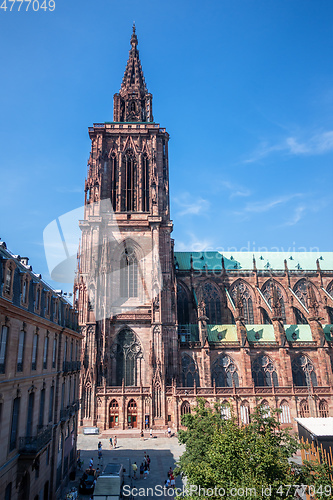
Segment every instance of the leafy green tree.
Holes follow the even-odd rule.
[[[314,474],[318,474],[313,465],[302,469],[295,464],[291,465],[290,460],[299,447],[297,438],[291,434],[289,429],[283,429],[278,418],[279,410],[268,410],[259,406],[251,416],[251,424],[239,427],[233,414],[229,420],[222,417],[220,406],[216,404],[214,409],[205,407],[205,401],[199,398],[197,406],[192,413],[184,416],[182,422],[188,429],[179,431],[179,442],[186,444],[186,450],[180,459],[176,472],[186,477],[189,498],[217,498],[222,497],[240,499],[249,498],[294,499],[297,488],[294,484],[314,484]],[[321,480],[327,481],[330,477],[324,474],[321,466]]]

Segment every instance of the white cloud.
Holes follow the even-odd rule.
[[[264,200],[256,202],[251,202],[246,204],[243,211],[249,213],[261,213],[266,212],[278,206],[283,205],[287,203],[294,198],[304,196],[300,193],[294,193],[296,194],[282,196],[269,200]]]
[[[301,205],[297,207],[296,207],[294,211],[293,215],[290,220],[289,220],[283,225],[288,226],[292,226],[297,224],[301,219],[305,213],[306,209],[306,207],[302,205]]]
[[[187,232],[188,239],[184,241],[176,240],[175,249],[177,251],[196,251],[196,252],[213,250],[214,249],[212,241],[206,238],[200,239],[195,234],[191,232]]]
[[[247,188],[243,186],[229,182],[230,181],[223,181],[221,185],[230,191],[230,195],[229,195],[231,199],[235,197],[246,197],[251,195],[251,191]]]
[[[173,202],[179,207],[179,211],[177,213],[178,216],[191,215],[202,215],[207,212],[210,206],[210,202],[200,197],[196,198],[195,197],[191,197],[189,193],[184,193],[181,197],[177,197],[173,198]]]
[[[244,160],[244,163],[254,163],[274,153],[279,152],[289,155],[294,155],[298,156],[303,155],[321,155],[333,151],[333,130],[331,131],[321,132],[313,135],[304,140],[298,138],[293,136],[289,136],[279,143],[275,145],[270,145],[266,142],[261,143],[257,150],[248,159]]]

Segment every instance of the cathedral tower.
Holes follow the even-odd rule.
[[[120,90],[114,97],[114,121],[96,124],[89,128],[91,146],[85,190],[85,215],[80,224],[82,235],[75,288],[80,322],[85,339],[83,353],[81,425],[97,425],[105,429],[112,427],[121,429],[154,425],[158,427],[167,425],[165,385],[170,385],[177,371],[177,336],[175,324],[175,281],[173,270],[172,225],[169,208],[168,133],[153,121],[152,96],[147,89],[137,47],[138,41],[134,25],[129,56]]]

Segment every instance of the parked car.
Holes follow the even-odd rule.
[[[94,469],[86,469],[82,476],[80,480],[79,487],[79,492],[85,494],[91,494],[93,493],[96,482],[96,470]]]

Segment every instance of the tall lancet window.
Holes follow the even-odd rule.
[[[140,343],[134,332],[127,328],[126,328],[120,332],[117,339],[117,343],[114,347],[116,358],[116,376],[117,386],[121,385],[124,379],[125,386],[135,386],[140,381],[138,376],[140,372],[139,368],[140,362],[139,360],[143,357],[143,355]]]
[[[117,159],[115,155],[112,155],[111,158],[111,198],[113,210],[116,211],[117,209]]]
[[[142,159],[142,211],[144,212],[148,212],[149,210],[149,161],[147,155],[144,155]]]
[[[124,175],[124,179],[122,182],[123,187],[122,192],[122,211],[132,212],[137,210],[136,188],[137,181],[136,170],[136,164],[135,157],[133,151],[129,149],[126,153],[124,159],[124,169],[123,173]]]
[[[138,297],[138,264],[136,256],[134,250],[126,247],[120,261],[120,297],[125,298]]]

